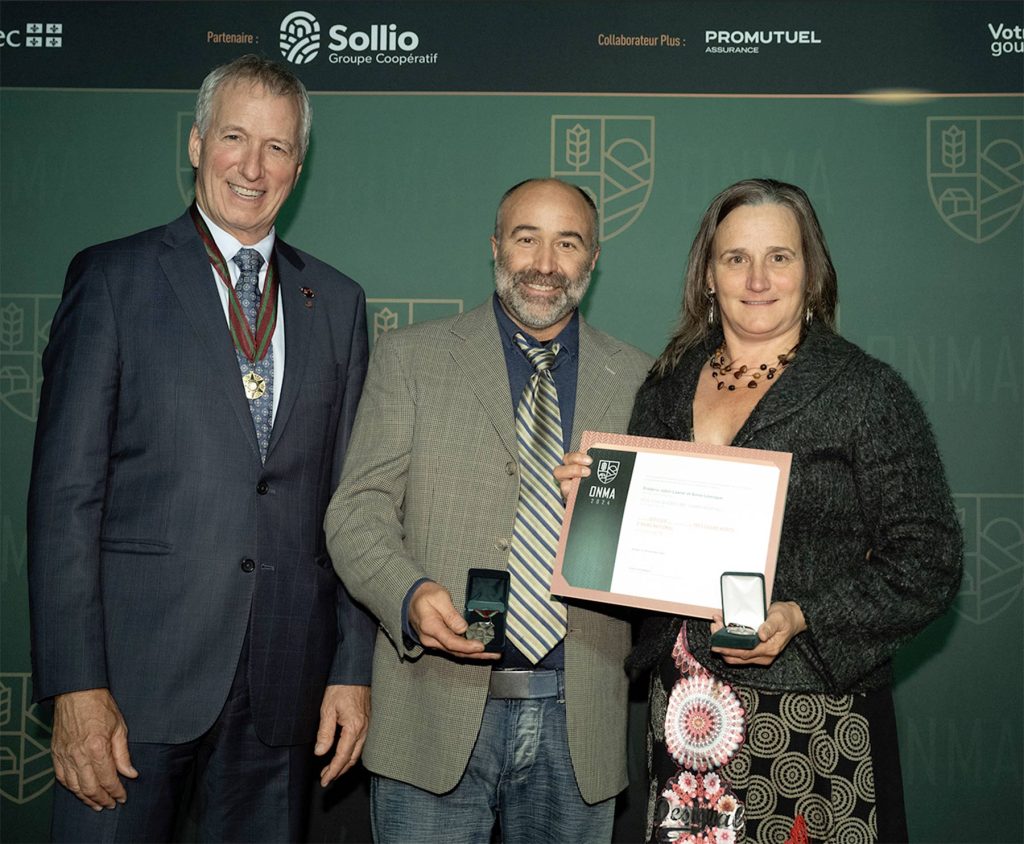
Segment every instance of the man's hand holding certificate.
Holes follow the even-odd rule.
[[[554,594],[711,619],[721,606],[720,580],[722,572],[755,572],[765,575],[765,600],[770,600],[791,458],[789,453],[696,444],[687,442],[584,432],[581,447],[592,458],[589,475],[571,483],[552,584]]]

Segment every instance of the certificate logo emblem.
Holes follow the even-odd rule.
[[[597,471],[597,477],[602,484],[608,484],[615,480],[618,474],[620,466],[620,461],[603,459],[598,462]]]

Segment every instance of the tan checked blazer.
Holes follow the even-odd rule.
[[[373,666],[373,714],[363,760],[368,770],[440,794],[455,788],[465,770],[482,721],[490,666],[464,663],[403,643],[401,616],[403,600],[414,581],[427,576],[449,589],[455,606],[462,608],[468,568],[506,569],[518,493],[518,466],[513,408],[498,326],[489,300],[480,307],[456,317],[417,325],[380,336],[374,349],[340,485],[328,509],[325,526],[334,566],[353,595],[381,620]],[[595,605],[570,605],[565,650],[566,701],[570,753],[582,797],[591,803],[611,797],[626,785],[625,744],[627,705],[623,660],[629,647],[628,623],[601,613]],[[577,397],[573,429],[574,449],[583,430],[625,432],[636,391],[650,365],[650,356],[588,326],[581,318]]]

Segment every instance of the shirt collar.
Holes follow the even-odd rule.
[[[558,335],[551,341],[542,343],[532,336],[528,330],[521,328],[507,315],[496,293],[492,297],[492,304],[504,344],[520,351],[514,339],[517,333],[522,333],[530,345],[537,346],[548,346],[553,342],[559,343],[560,349],[554,366],[558,366],[564,356],[575,357],[578,350],[579,334],[579,314],[578,309],[574,311],[570,320]]]
[[[215,242],[229,268],[233,279],[237,279],[239,269],[232,259],[243,246],[235,237],[215,224],[197,203],[197,208],[206,223]],[[264,261],[263,268],[267,268],[277,235],[273,226],[267,236],[249,247],[259,252]],[[265,273],[261,271],[261,279]]]

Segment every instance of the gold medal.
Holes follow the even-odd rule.
[[[251,371],[242,377],[242,382],[246,397],[251,401],[258,399],[266,393],[267,387],[266,379],[255,372]]]

